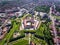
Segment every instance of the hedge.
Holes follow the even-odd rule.
[[[25,37],[25,35],[23,35],[19,36],[20,37],[10,39],[9,42],[16,41],[17,40]]]

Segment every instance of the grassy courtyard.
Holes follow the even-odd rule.
[[[23,39],[19,39],[19,40],[14,41],[8,44],[11,45],[9,44],[14,45],[28,45],[28,41]]]

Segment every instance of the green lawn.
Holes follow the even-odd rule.
[[[28,40],[27,40],[23,38],[19,39],[15,41],[13,41],[9,43],[7,44],[9,45],[28,45]]]
[[[7,36],[7,40],[8,42],[14,32],[17,28],[17,26],[15,22],[14,23],[13,28],[11,29]]]
[[[28,41],[23,39],[21,40],[21,39],[15,42],[14,43],[13,45],[28,45]]]

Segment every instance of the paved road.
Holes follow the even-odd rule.
[[[55,25],[55,21],[54,17],[50,14],[50,16],[49,16],[52,21],[52,25],[55,38],[56,44],[57,45],[59,45],[57,38],[58,38],[57,35],[57,33]]]
[[[0,35],[2,31],[2,29],[1,28],[5,26],[6,26],[6,25],[9,20],[8,18],[7,21],[6,19],[3,25],[2,23],[2,26],[0,28]]]
[[[5,26],[9,20],[8,18],[7,20],[5,20],[4,25],[3,23],[1,27]]]

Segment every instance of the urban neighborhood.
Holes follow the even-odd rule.
[[[60,0],[1,0],[0,3],[0,45],[60,45]]]

